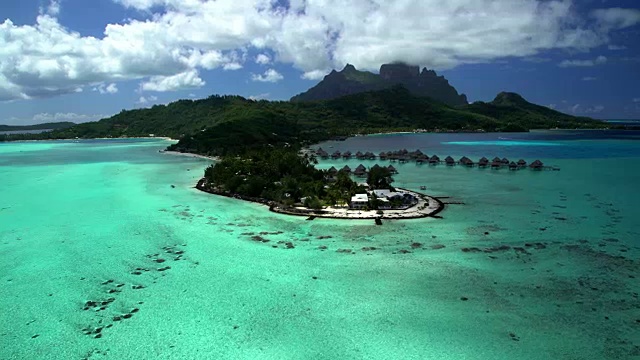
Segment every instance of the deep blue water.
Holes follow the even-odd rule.
[[[329,141],[313,147],[322,147],[330,153],[337,150],[342,152],[348,150],[354,153],[358,151],[371,151],[375,152],[399,150],[405,148],[410,151],[418,149],[429,155],[436,154],[442,158],[449,155],[456,157],[467,156],[475,160],[484,156],[491,158],[495,157],[524,158],[529,161],[536,159],[568,159],[632,157],[640,157],[640,148],[637,143],[640,139],[640,131],[615,131],[583,130],[577,131],[556,130],[552,131],[535,131],[527,133],[448,133],[406,134],[364,136],[351,138],[344,141]]]

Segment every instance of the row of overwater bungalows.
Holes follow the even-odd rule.
[[[320,147],[316,152],[316,155],[324,159],[332,158],[333,159],[350,159],[354,157],[360,160],[375,160],[375,159],[405,162],[410,161],[416,161],[417,164],[427,163],[433,165],[444,163],[451,166],[458,164],[470,167],[478,166],[479,167],[488,167],[496,169],[503,168],[508,168],[512,170],[516,170],[528,167],[532,169],[539,170],[543,169],[544,165],[540,160],[536,160],[529,165],[523,158],[516,162],[505,158],[496,157],[490,161],[487,157],[480,158],[476,164],[469,158],[465,156],[457,161],[453,158],[449,156],[442,160],[436,154],[430,157],[419,150],[413,152],[409,152],[405,149],[398,151],[380,152],[377,156],[371,152],[362,153],[358,151],[355,155],[348,151],[343,153],[336,151],[330,155]],[[362,164],[357,168],[364,167],[358,172],[367,171]],[[347,171],[347,166],[340,171]]]

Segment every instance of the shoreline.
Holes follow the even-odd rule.
[[[185,153],[173,151],[163,150],[158,151],[163,154],[166,154],[176,156],[182,156],[194,158],[198,158],[207,160],[216,161],[222,160],[218,157],[214,157],[208,156],[192,153]]]
[[[112,137],[108,138],[104,137],[88,138],[72,138],[50,139],[37,139],[23,140],[14,140],[0,141],[0,143],[5,142],[9,143],[10,142],[14,142],[18,143],[23,142],[33,142],[56,141],[75,141],[98,140],[108,140],[131,139],[158,139],[176,142],[180,140],[167,137],[160,137],[162,136],[154,137],[145,137],[142,136],[138,137],[120,137],[114,138]]]
[[[194,188],[205,193],[250,202],[269,207],[269,211],[280,214],[301,217],[306,217],[310,220],[317,218],[348,220],[405,220],[427,218],[431,218],[442,219],[438,214],[445,210],[445,204],[438,198],[406,189],[400,188],[396,188],[412,194],[419,199],[418,203],[404,210],[382,210],[383,214],[378,214],[378,210],[352,210],[341,208],[332,208],[328,207],[320,210],[311,209],[299,207],[281,207],[274,202],[264,199],[245,197],[240,195],[205,189],[204,186],[204,178],[201,178]]]

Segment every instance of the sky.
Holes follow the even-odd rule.
[[[235,94],[254,99],[285,100],[315,85],[334,68],[340,70],[348,63],[362,70],[377,72],[382,63],[403,62],[435,70],[472,101],[490,101],[501,91],[518,92],[529,101],[571,114],[606,119],[640,119],[640,1],[631,0],[395,0],[0,0],[0,124],[32,124],[53,121],[85,122],[107,117],[126,109],[142,108],[186,98],[199,99],[214,94]]]

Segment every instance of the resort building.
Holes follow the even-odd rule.
[[[369,206],[369,201],[368,194],[357,194],[351,198],[350,207],[353,209],[363,209]]]

